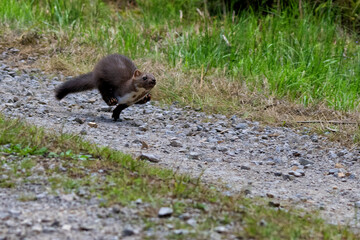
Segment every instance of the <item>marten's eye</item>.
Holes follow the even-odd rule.
[[[141,79],[146,80],[147,80],[147,76],[145,76]]]

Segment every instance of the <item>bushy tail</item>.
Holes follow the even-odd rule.
[[[91,72],[86,74],[85,74],[75,77],[72,79],[65,82],[55,89],[55,95],[58,100],[60,100],[66,96],[67,95],[71,93],[79,92],[93,89],[97,86],[95,86],[95,82],[93,79],[93,73]]]

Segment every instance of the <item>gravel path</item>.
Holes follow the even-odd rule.
[[[33,69],[26,72],[18,72],[0,61],[0,109],[7,116],[23,118],[32,123],[60,132],[69,132],[83,135],[87,140],[123,151],[136,157],[142,154],[151,154],[156,164],[196,176],[202,175],[203,182],[224,184],[229,189],[225,193],[243,192],[251,196],[262,196],[269,197],[284,204],[290,203],[308,209],[318,209],[330,223],[357,224],[355,217],[355,207],[360,205],[359,177],[360,173],[360,149],[346,149],[317,135],[309,135],[306,128],[297,132],[288,128],[262,126],[258,123],[244,120],[234,116],[230,118],[220,115],[208,115],[188,109],[179,108],[175,105],[167,106],[160,106],[156,102],[133,106],[123,111],[120,122],[112,122],[111,117],[111,108],[105,105],[97,91],[91,91],[67,96],[61,103],[55,100],[53,92],[54,88],[64,81],[64,77],[50,77]],[[1,196],[2,206],[4,201],[4,192]]]
[[[99,202],[94,198],[87,200],[78,197],[74,194],[65,194],[58,196],[47,194],[47,189],[42,186],[33,185],[22,185],[14,189],[0,189],[0,239],[32,239],[36,240],[47,239],[119,239],[118,235],[125,237],[139,233],[139,226],[143,226],[141,220],[137,219],[137,226],[134,228],[131,223],[137,216],[128,208],[120,207],[104,208],[99,208]],[[34,196],[34,200],[30,201],[19,201],[26,196],[30,195]],[[132,236],[131,239],[141,239],[141,236]]]

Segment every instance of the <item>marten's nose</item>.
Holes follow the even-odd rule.
[[[156,79],[152,79],[151,83],[154,84],[156,84]]]

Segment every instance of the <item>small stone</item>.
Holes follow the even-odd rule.
[[[221,146],[217,148],[218,151],[223,152],[227,152],[228,150],[228,148],[223,146]]]
[[[96,99],[94,98],[90,98],[88,101],[88,103],[92,103],[91,104],[96,102]]]
[[[189,157],[192,159],[199,159],[200,157],[200,153],[192,151],[192,152],[189,153]]]
[[[44,233],[52,233],[56,231],[56,229],[52,227],[44,227],[43,230]]]
[[[304,166],[306,166],[310,164],[311,164],[311,165],[315,163],[311,161],[304,158],[300,158],[299,161],[300,164]]]
[[[78,196],[83,197],[87,195],[87,191],[83,188],[79,188],[78,192],[77,193]]]
[[[83,124],[85,121],[85,119],[76,117],[74,120],[76,122],[80,124]]]
[[[8,220],[4,222],[7,227],[10,228],[15,228],[18,224],[18,223],[11,219]]]
[[[330,169],[328,173],[331,175],[334,175],[338,173],[340,171],[337,169]]]
[[[112,110],[112,106],[102,106],[97,110],[100,112],[111,112]]]
[[[311,135],[310,137],[311,141],[316,142],[318,142],[318,136],[316,135]]]
[[[98,127],[97,123],[93,122],[88,122],[88,125],[92,128],[97,128]]]
[[[32,169],[34,173],[41,174],[45,173],[45,168],[44,167],[40,165],[41,166],[37,166]]]
[[[355,202],[354,206],[356,207],[354,208],[360,208],[360,201],[356,201],[358,202]]]
[[[189,233],[189,231],[185,229],[176,229],[172,232],[174,232],[174,234],[179,235],[185,235]]]
[[[197,223],[195,219],[191,218],[187,220],[186,223],[193,227],[196,227]]]
[[[260,226],[267,226],[267,223],[263,218],[259,223]]]
[[[158,213],[158,217],[160,218],[164,218],[169,217],[173,214],[173,209],[168,207],[161,207]]]
[[[121,207],[118,205],[114,205],[112,208],[112,212],[117,214],[121,212]]]
[[[50,226],[53,227],[59,227],[60,226],[60,222],[58,220],[54,220],[54,222],[53,220]]]
[[[29,227],[33,225],[33,223],[31,219],[27,219],[23,220],[21,224],[26,226]]]
[[[185,221],[191,218],[191,215],[188,213],[184,213],[179,216],[180,219]]]
[[[0,219],[3,221],[7,220],[11,217],[10,213],[4,212],[0,212]]]
[[[19,210],[13,209],[11,209],[7,211],[12,215],[12,216],[17,217],[21,215],[21,211]]]
[[[271,157],[267,158],[265,162],[267,166],[268,165],[272,165],[281,164],[284,162],[279,158],[276,157],[272,158],[274,157]]]
[[[305,171],[301,169],[297,169],[296,172],[297,174],[298,172],[301,176],[305,176]]]
[[[131,236],[135,234],[135,232],[132,228],[128,227],[127,227],[123,229],[122,233],[122,237],[126,237]]]
[[[224,233],[228,232],[227,228],[224,226],[218,226],[213,229],[218,233]]]
[[[288,174],[291,175],[296,176],[294,177],[299,177],[303,176],[302,173],[301,173],[296,170],[297,171],[289,171]]]
[[[145,131],[144,132],[148,130],[146,123],[145,125],[140,126],[137,128],[141,131]]]
[[[335,168],[344,168],[344,166],[340,163],[336,163],[335,166]]]
[[[66,224],[62,226],[62,230],[69,231],[71,231],[72,227],[71,225],[67,224]]]
[[[241,169],[244,170],[250,170],[251,168],[249,166],[245,165],[241,165]]]
[[[300,157],[302,154],[300,152],[296,151],[295,151],[291,154],[295,157]]]
[[[284,180],[293,180],[294,178],[295,177],[287,174],[284,174],[282,175]]]
[[[270,207],[280,207],[280,203],[271,201],[269,201],[268,204]]]
[[[83,223],[79,226],[79,230],[84,231],[91,231],[95,229],[97,227],[89,225],[85,225],[85,223]]]
[[[265,195],[269,198],[274,198],[274,195],[272,193],[268,193]]]
[[[345,176],[345,173],[341,172],[338,172],[337,175],[337,177],[342,178],[346,177]]]
[[[160,162],[160,158],[158,156],[151,154],[146,153],[142,153],[139,157],[139,159],[147,160],[151,162],[157,163]]]
[[[249,126],[248,125],[247,123],[240,123],[236,125],[235,128],[235,129],[240,130],[241,129],[245,129]]]
[[[181,142],[180,142],[176,140],[172,140],[170,143],[170,146],[175,147],[182,147],[182,146]]]
[[[43,231],[43,229],[41,225],[37,224],[35,225],[30,229],[33,231],[39,233]]]
[[[72,194],[65,194],[60,196],[61,199],[67,202],[73,202],[71,201],[75,200],[75,196],[72,192]]]

